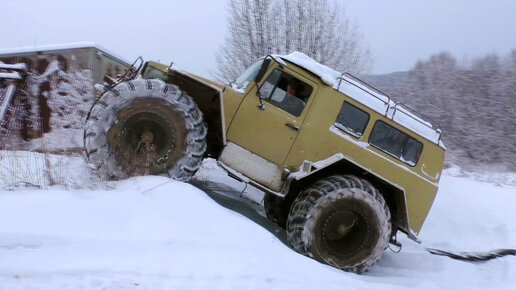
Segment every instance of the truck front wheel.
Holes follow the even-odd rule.
[[[84,134],[84,144],[88,159],[92,163],[103,178],[109,180],[116,180],[134,176],[165,173],[176,180],[189,181],[191,177],[200,166],[206,149],[206,137],[207,129],[203,120],[202,114],[193,100],[176,86],[166,84],[159,80],[138,79],[120,83],[103,94],[94,104],[89,113]]]
[[[287,238],[289,243],[296,251],[343,270],[359,273],[366,271],[380,259],[388,244],[391,232],[390,212],[381,194],[367,181],[354,176],[331,176],[315,183],[303,191],[296,199],[290,211],[287,223]]]

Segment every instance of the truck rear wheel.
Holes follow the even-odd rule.
[[[347,271],[359,273],[366,271],[380,259],[388,244],[391,232],[390,212],[381,194],[368,181],[352,176],[331,176],[315,183],[300,194],[296,199],[290,211],[287,223],[287,239],[292,248],[303,254],[314,258],[319,261]]]
[[[171,178],[182,181],[189,181],[191,177],[200,166],[206,149],[206,137],[207,129],[203,120],[202,114],[193,100],[176,86],[166,84],[159,80],[138,79],[120,83],[106,92],[94,103],[87,118],[84,136],[84,144],[89,161],[95,166],[98,172],[106,180],[116,180],[134,176],[167,173]]]

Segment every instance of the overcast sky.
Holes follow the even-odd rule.
[[[130,60],[140,55],[149,60],[159,60],[165,63],[173,61],[181,68],[207,76],[215,69],[215,53],[223,41],[226,28],[226,5],[229,0],[149,0],[127,1],[91,0],[86,1],[54,0],[1,0],[0,48],[21,47],[73,42],[92,41]],[[466,0],[340,0],[346,7],[347,15],[359,25],[373,52],[374,60],[373,73],[384,73],[408,70],[420,59],[426,59],[432,54],[447,50],[460,58],[469,58],[495,52],[504,54],[516,48],[516,0],[494,0],[490,1]]]

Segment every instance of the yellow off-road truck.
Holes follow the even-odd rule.
[[[84,143],[88,158],[104,178],[111,180],[146,174],[166,174],[177,180],[188,182],[205,157],[214,157],[231,176],[260,188],[265,192],[264,204],[268,218],[286,229],[288,242],[297,252],[344,270],[361,273],[378,261],[390,242],[397,244],[396,235],[399,230],[415,241],[435,198],[444,161],[445,148],[441,141],[440,130],[407,107],[393,102],[388,96],[350,75],[336,72],[301,53],[296,52],[288,55],[271,55],[261,58],[232,83],[226,86],[159,63],[148,62],[132,73],[99,88],[104,91],[92,107],[86,123]]]

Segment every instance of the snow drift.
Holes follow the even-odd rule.
[[[435,247],[453,250],[483,250],[514,247],[516,237],[515,214],[513,207],[516,202],[516,187],[478,182],[467,176],[457,177],[455,171],[448,171],[442,178],[440,191],[420,237],[424,242],[422,246],[400,236],[400,240],[404,246],[400,254],[387,251],[382,260],[365,275],[346,273],[297,254],[284,244],[284,232],[266,220],[261,209],[248,200],[253,196],[255,201],[262,201],[259,192],[230,179],[217,169],[213,161],[207,161],[196,177],[196,184],[204,186],[209,195],[192,185],[173,181],[163,177],[142,177],[114,183],[115,190],[76,190],[66,191],[53,186],[43,190],[0,191],[0,285],[6,289],[32,288],[43,289],[172,289],[243,289],[339,289],[343,287],[371,289],[434,288],[457,289],[512,289],[516,282],[516,258],[509,257],[484,263],[467,263],[428,254],[423,247]],[[214,186],[213,181],[226,186]]]

